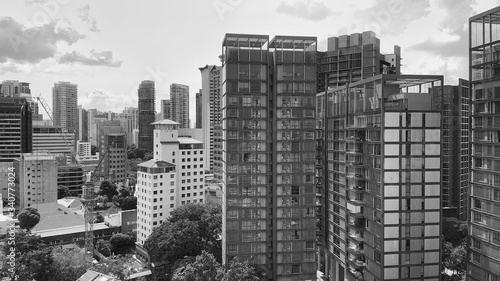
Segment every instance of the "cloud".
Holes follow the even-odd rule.
[[[44,59],[50,58],[55,56],[57,48],[57,43],[61,42],[65,42],[70,45],[85,37],[84,35],[80,34],[73,28],[63,21],[54,21],[39,27],[25,27],[14,19],[10,17],[0,18],[0,47],[0,62],[5,62],[8,58],[18,62],[23,63],[27,62],[32,63],[36,63]]]
[[[90,6],[91,5],[87,4],[86,5],[79,8],[77,10],[79,18],[85,22],[90,25],[90,31],[95,32],[99,32],[99,28],[98,30],[97,25],[95,18],[91,17],[90,14]]]
[[[132,105],[137,104],[137,99],[134,99],[134,96],[128,95],[122,95],[116,94],[111,91],[104,89],[94,89],[91,93],[87,92],[83,95],[79,95],[79,102],[83,107],[87,109],[91,109],[95,108],[101,111],[106,111],[121,112],[124,107],[129,107]]]
[[[120,67],[123,61],[113,61],[113,55],[111,51],[100,51],[90,50],[90,56],[87,56],[74,51],[70,53],[67,53],[60,57],[59,62],[62,63],[78,63],[86,65],[116,67]]]
[[[298,1],[294,3],[289,4],[284,1],[281,2],[277,9],[277,12],[282,14],[299,17],[300,18],[313,21],[321,21],[325,19],[335,13],[327,6],[321,2],[317,2],[313,0],[306,0],[304,1]]]
[[[416,50],[425,51],[439,56],[448,57],[466,57],[468,53],[468,17],[474,13],[473,9],[471,5],[474,4],[474,1],[457,1],[441,0],[436,3],[436,7],[443,15],[438,27],[441,32],[447,35],[448,40],[441,38],[434,38],[428,39],[420,43],[415,44],[409,47],[409,50]]]

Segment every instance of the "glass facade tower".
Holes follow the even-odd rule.
[[[226,34],[223,43],[222,89],[222,126],[223,192],[223,262],[227,262],[234,257],[251,259],[255,262],[266,266],[269,280],[316,280],[315,249],[315,184],[314,180],[315,164],[315,119],[314,115],[316,86],[316,37],[277,36],[269,42],[269,37],[264,35]]]
[[[471,129],[472,133],[471,170],[469,197],[469,236],[470,255],[467,271],[467,280],[500,280],[500,218],[499,214],[500,206],[500,6],[469,18],[469,74],[471,83],[472,105],[472,118]]]

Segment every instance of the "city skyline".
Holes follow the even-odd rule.
[[[81,1],[77,3],[65,1],[26,0],[22,1],[5,1],[0,15],[1,29],[6,36],[0,39],[0,44],[11,47],[0,50],[0,58],[3,62],[0,72],[1,80],[18,80],[31,83],[32,96],[40,95],[50,101],[51,87],[56,81],[68,81],[79,85],[79,102],[86,109],[93,108],[118,112],[123,108],[137,105],[136,86],[142,80],[155,80],[157,87],[157,99],[168,99],[170,83],[187,84],[193,91],[190,96],[190,107],[195,109],[195,92],[202,87],[198,68],[208,64],[219,65],[220,42],[226,32],[235,32],[248,34],[294,35],[317,36],[319,51],[325,50],[328,37],[373,30],[383,43],[380,50],[384,53],[392,53],[392,45],[399,44],[403,55],[402,73],[406,74],[421,73],[444,74],[446,84],[457,84],[458,78],[468,78],[466,69],[460,65],[467,65],[467,17],[494,7],[498,2],[471,4],[445,4],[434,1],[409,4],[391,1],[365,1],[361,3],[323,2],[319,1],[271,2],[265,10],[259,9],[264,3],[253,1],[229,1],[221,0],[197,2],[196,8],[190,3],[160,3],[151,1],[132,3],[118,13],[109,14],[118,2]],[[181,19],[186,22],[202,22],[205,24],[190,24],[176,31],[174,22]],[[184,37],[184,44],[171,44],[171,38]],[[204,51],[195,51],[192,46],[199,46],[199,42],[203,42]],[[262,21],[254,22],[256,11],[261,14]],[[190,119],[195,120],[196,111],[191,110]],[[124,21],[133,15],[139,21]],[[129,33],[134,33],[136,37],[131,42]],[[143,44],[149,37],[152,44]],[[160,112],[158,103],[155,111]]]

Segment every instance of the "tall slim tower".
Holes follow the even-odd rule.
[[[76,133],[75,134],[77,140],[79,137],[79,124],[78,103],[77,84],[73,84],[69,82],[58,82],[54,83],[53,92],[53,104],[52,108],[53,112],[54,125],[61,128],[64,131],[72,133]]]
[[[202,121],[203,117],[202,112],[202,92],[201,88],[197,94],[196,92],[196,117],[195,128],[202,128]]]
[[[207,148],[207,156],[205,162],[205,166],[214,173],[214,178],[219,182],[222,178],[222,130],[221,107],[221,66],[207,65],[204,67],[199,68],[202,76],[201,103],[201,125],[204,141]]]
[[[500,219],[499,215],[500,205],[500,86],[500,59],[499,54],[500,6],[492,9],[469,18],[469,79],[471,83],[472,106],[471,137],[471,170],[469,196],[469,239],[470,255],[467,272],[467,280],[500,280]]]
[[[180,128],[189,128],[189,87],[185,85],[174,83],[170,85],[170,91],[171,113],[171,120],[180,123]]]
[[[154,81],[146,80],[141,82],[139,86],[138,93],[138,113],[139,111],[138,124],[139,133],[138,146],[140,148],[146,149],[149,151],[153,152],[153,133],[154,127],[151,123],[155,122],[155,86]]]
[[[226,168],[222,179],[225,192],[223,200],[223,262],[228,263],[233,257],[252,258],[254,262],[268,266],[267,277],[271,280],[312,280],[316,278],[315,250],[315,196],[314,169],[315,159],[315,139],[314,96],[316,92],[316,37],[276,36],[270,43],[267,35],[226,34],[223,43],[222,94],[223,162]]]

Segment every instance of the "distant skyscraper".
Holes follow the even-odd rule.
[[[202,112],[202,92],[201,88],[197,94],[196,92],[196,117],[195,128],[202,128],[202,121],[203,117]]]
[[[164,119],[168,119],[171,120],[171,104],[170,100],[166,99],[162,99],[164,100],[161,100],[161,115],[158,121],[160,121]]]
[[[471,137],[471,170],[469,194],[469,213],[468,217],[469,249],[467,276],[467,281],[494,280],[500,280],[500,144],[500,49],[498,43],[500,39],[500,6],[469,18],[469,78],[471,85],[472,104]]]
[[[99,151],[104,158],[100,168],[100,176],[105,178],[107,180],[120,182],[124,182],[126,179],[126,172],[127,164],[126,166],[127,154],[127,137],[125,131],[120,125],[119,121],[115,120],[116,121],[104,121],[98,126],[99,136]],[[105,151],[109,151],[105,157],[104,156]]]
[[[154,81],[146,80],[141,82],[138,92],[138,110],[139,114],[138,123],[139,134],[138,138],[138,147],[153,152],[153,131],[154,127],[151,123],[155,122],[155,86]]]
[[[54,84],[53,91],[53,103],[52,108],[53,114],[54,126],[61,127],[63,131],[74,133],[77,139],[79,138],[79,125],[78,102],[77,85],[69,82],[58,82]]]
[[[221,107],[221,66],[207,65],[204,67],[199,68],[202,76],[201,103],[201,117],[202,129],[207,151],[207,157],[205,161],[207,169],[213,172],[216,181],[222,181],[222,130]]]
[[[400,46],[394,46],[394,54],[384,55],[380,53],[380,41],[372,31],[365,31],[365,32],[328,38],[327,52],[318,52],[318,67],[319,71],[318,84],[318,92],[322,92],[329,87],[336,87],[354,82],[380,74],[400,74]]]
[[[442,90],[439,86],[433,92],[433,106],[440,110],[442,115],[442,162],[443,166],[442,181],[442,201],[443,215],[446,217],[454,217],[463,221],[467,220],[467,193],[469,182],[469,155],[470,151],[469,140],[470,142],[469,131],[470,101],[470,86],[467,80],[459,79],[458,86],[453,86],[445,85]]]
[[[226,167],[222,180],[224,193],[223,204],[223,224],[222,228],[223,262],[227,264],[232,258],[251,259],[256,263],[266,266],[268,280],[316,280],[316,229],[315,154],[316,146],[315,137],[314,96],[316,92],[316,37],[277,36],[269,42],[269,36],[260,35],[226,34],[223,41],[222,90],[221,95],[223,134],[223,152],[222,157]]]
[[[174,83],[170,85],[170,91],[171,113],[171,120],[179,123],[181,128],[189,128],[189,87],[185,85]]]
[[[85,110],[80,104],[78,107],[79,128],[79,132],[78,137],[79,135],[79,141],[87,142],[89,138],[89,119],[87,110]]]

